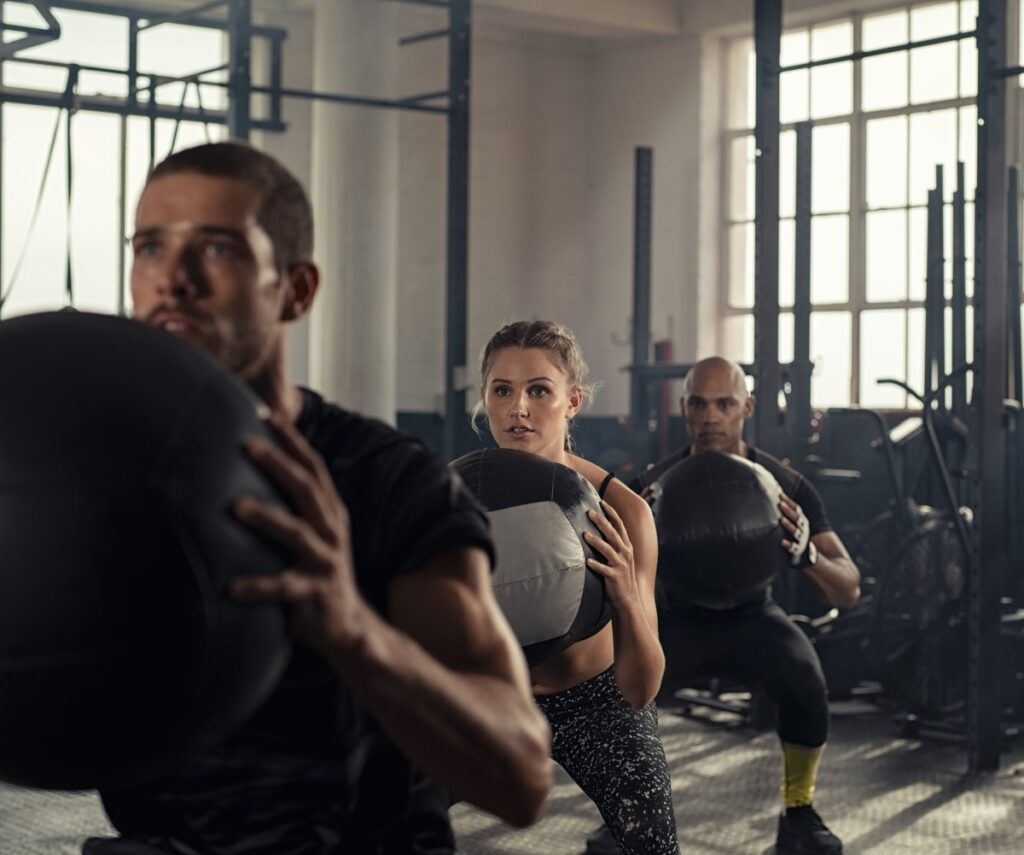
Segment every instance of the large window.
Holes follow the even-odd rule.
[[[972,273],[976,132],[976,50],[973,38],[783,74],[780,85],[782,132],[780,143],[780,361],[792,359],[794,278],[795,122],[812,122],[812,166],[811,353],[815,366],[812,382],[812,405],[822,407],[855,403],[878,407],[906,407],[906,396],[894,387],[877,385],[878,377],[900,377],[919,389],[923,381],[927,192],[935,185],[936,165],[944,166],[947,297],[951,283],[952,207],[958,160],[966,164],[968,278]],[[726,52],[726,127],[723,146],[724,211],[722,349],[747,361],[753,358],[754,55],[751,40],[731,41]],[[851,17],[784,32],[781,46],[783,66],[974,30],[978,7],[976,0],[901,6],[878,14]]]
[[[151,129],[148,118],[126,118],[110,113],[79,111],[71,119],[71,185],[68,205],[67,112],[55,108],[6,103],[2,107],[2,233],[0,237],[0,293],[9,296],[3,307],[3,317],[65,306],[66,259],[70,256],[75,306],[87,310],[114,312],[128,300],[123,279],[127,254],[122,222],[130,235],[134,208],[152,158],[161,159],[174,149],[224,136],[223,126],[161,119]],[[62,31],[60,38],[24,51],[2,65],[3,85],[33,92],[64,92],[68,74],[63,68],[33,64],[18,60],[32,59],[124,69],[128,66],[128,20],[120,16],[55,9]],[[148,29],[139,34],[139,70],[168,77],[183,76],[224,63],[224,38],[221,32],[167,24]],[[182,105],[220,111],[224,106],[224,89],[175,83],[157,88],[157,102],[175,108]],[[126,97],[128,90],[127,76],[82,70],[77,91],[81,94]],[[7,0],[2,4],[5,22],[32,26],[45,24],[31,5]],[[121,192],[122,146],[125,171],[124,197]]]

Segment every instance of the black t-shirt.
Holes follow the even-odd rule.
[[[108,815],[121,833],[177,852],[210,855],[443,855],[454,851],[446,794],[409,763],[327,663],[313,650],[297,644],[282,680],[269,699],[228,742],[188,762],[173,775],[146,784],[101,792]],[[349,510],[357,585],[370,604],[386,618],[388,583],[451,548],[477,545],[493,555],[485,515],[444,462],[419,443],[382,423],[345,411],[304,389],[305,403],[297,427],[323,457]]]
[[[799,505],[807,518],[811,537],[832,530],[823,502],[816,488],[798,472],[763,450],[747,445],[746,459],[763,466],[775,477],[784,493]],[[691,454],[691,448],[687,447],[664,458],[637,476],[632,487],[639,490],[656,482],[673,466]],[[693,610],[694,616],[711,619],[723,619],[763,605],[769,601],[770,593],[766,591],[757,600],[724,610],[705,609],[695,605],[687,605],[687,611]]]

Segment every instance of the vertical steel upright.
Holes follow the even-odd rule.
[[[648,147],[636,147],[635,153],[634,202],[634,240],[632,336],[632,366],[649,365],[651,345],[651,268],[653,151]],[[633,456],[637,471],[642,471],[651,461],[650,400],[651,386],[646,376],[634,370],[631,385],[631,413],[633,425]]]
[[[72,243],[73,238],[71,224],[74,177],[73,162],[73,117],[76,111],[76,97],[80,72],[78,66],[72,64],[68,69],[68,75],[65,96],[66,121],[65,146],[66,170],[66,203],[67,231],[65,239],[65,306],[69,308],[74,307]]]
[[[957,163],[957,182],[953,197],[953,244],[952,248],[953,270],[951,312],[952,316],[951,333],[952,368],[955,369],[967,362],[967,308],[966,279],[966,232],[965,209],[966,202],[965,165],[962,161]],[[958,418],[965,421],[968,417],[967,376],[961,373],[952,383],[952,412]]]
[[[147,103],[148,121],[148,136],[149,170],[153,169],[157,162],[157,114],[158,110],[157,97],[157,90],[155,86],[155,79],[151,76],[148,80],[148,99]],[[232,98],[230,92],[228,98]]]
[[[774,453],[781,454],[785,449],[784,431],[780,421],[779,394],[781,390],[781,372],[779,362],[779,173],[780,93],[779,80],[782,16],[782,0],[754,0],[756,68],[755,186],[754,319],[754,375],[758,404],[753,418],[757,444]]]
[[[444,455],[449,459],[456,455],[458,431],[466,416],[468,313],[468,270],[470,83],[471,34],[471,0],[449,0],[449,73],[447,231],[446,346],[444,421],[442,441]]]
[[[1021,530],[1021,438],[1022,418],[1021,404],[1024,399],[1022,384],[1022,358],[1021,301],[1022,287],[1020,247],[1020,169],[1015,165],[1008,171],[1007,204],[1007,286],[1006,295],[1008,366],[1008,396],[1015,404],[1008,407],[1005,416],[1007,451],[1007,470],[1010,474],[1007,485],[1007,558],[1004,570],[1006,574],[1002,593],[1016,598],[1019,604],[1024,587],[1022,552],[1024,545],[1024,534]]]
[[[1004,400],[1007,390],[1007,339],[1004,315],[1006,282],[1006,182],[1007,168],[1006,79],[1001,70],[1007,66],[1007,0],[980,0],[978,23],[978,183],[976,203],[975,354],[973,481],[976,512],[973,555],[969,565],[968,608],[968,759],[971,772],[993,770],[999,767],[1001,734],[999,663],[1000,601],[1006,527],[1006,442],[1004,426]]]
[[[935,168],[935,187],[928,192],[927,223],[927,253],[925,311],[925,351],[923,387],[925,395],[937,388],[944,375],[945,354],[944,333],[945,326],[944,269],[945,254],[944,237],[944,168],[938,164]],[[941,407],[945,399],[944,395],[939,401]]]
[[[6,110],[0,102],[0,296],[2,298],[6,280],[3,275],[3,254],[4,208],[3,201],[4,179],[4,147],[5,131],[4,122]],[[5,0],[0,0],[0,27],[5,19]],[[0,58],[0,86],[4,86],[4,63]]]
[[[794,353],[790,379],[791,389],[788,411],[790,426],[794,442],[793,454],[801,460],[806,456],[812,415],[811,394],[812,367],[810,352],[811,283],[811,203],[813,154],[812,141],[812,128],[810,122],[801,122],[796,127],[796,183],[795,206],[794,291]]]
[[[252,17],[251,0],[228,0],[229,78],[229,99],[227,113],[227,129],[229,138],[240,140],[248,140],[251,132],[251,92],[252,86],[251,63],[252,41]]]
[[[1008,170],[1007,205],[1007,273],[1006,304],[1008,332],[1008,397],[1017,402],[1022,402],[1021,357],[1022,352],[1021,331],[1021,268],[1019,231],[1020,227],[1019,209],[1020,203],[1020,170],[1014,165]]]
[[[118,182],[119,186],[118,233],[118,280],[117,313],[122,316],[127,315],[127,286],[128,274],[125,247],[127,236],[129,194],[127,190],[129,117],[126,113],[120,117],[120,150]],[[129,18],[128,65],[129,69],[128,82],[128,100],[131,108],[136,108],[138,103],[138,51],[139,19],[135,14]]]

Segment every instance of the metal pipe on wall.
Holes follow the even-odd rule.
[[[632,366],[647,366],[650,362],[651,340],[651,268],[653,152],[649,147],[636,147],[634,161],[634,224],[633,269],[632,344]],[[633,457],[637,471],[643,471],[652,460],[650,420],[650,384],[634,371],[631,380],[631,420],[633,428]]]
[[[806,455],[812,419],[811,384],[813,366],[810,353],[811,283],[811,197],[813,152],[811,123],[802,121],[796,128],[796,173],[794,279],[794,354],[790,374],[791,392],[788,406],[795,447],[792,452],[798,460]]]
[[[228,0],[229,82],[229,88],[227,125],[229,137],[240,140],[248,140],[252,129],[251,118],[251,85],[252,17],[251,0]]]
[[[443,453],[449,460],[457,454],[459,429],[466,420],[466,391],[469,385],[468,356],[468,270],[470,87],[471,34],[471,0],[451,0],[449,8],[449,74],[447,232],[446,344],[444,424],[443,429]]]
[[[942,165],[936,166],[935,187],[928,192],[927,225],[927,256],[925,302],[925,349],[923,390],[926,396],[936,389],[944,375],[945,350],[944,343],[944,173]],[[945,397],[939,397],[939,406],[943,405]]]
[[[954,369],[967,362],[967,307],[968,303],[966,289],[966,211],[965,164],[960,161],[957,165],[957,184],[953,196],[953,269],[951,311],[952,316],[951,333],[952,366]],[[967,382],[966,374],[961,374],[951,383],[953,415],[962,421],[966,421],[968,414]]]
[[[1022,353],[1021,332],[1021,270],[1019,229],[1020,225],[1019,211],[1020,201],[1020,172],[1017,166],[1011,166],[1008,172],[1007,203],[1007,296],[1008,354],[1008,395],[1013,401],[1022,402],[1021,357]]]

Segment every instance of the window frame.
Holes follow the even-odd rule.
[[[904,314],[904,362],[910,369],[911,310],[924,309],[924,298],[911,298],[911,210],[926,210],[926,205],[914,202],[909,196],[911,155],[910,116],[954,109],[956,121],[956,160],[963,159],[963,108],[976,106],[976,95],[961,95],[964,83],[964,51],[957,49],[956,97],[916,104],[910,103],[913,68],[910,50],[895,55],[907,56],[906,69],[907,105],[864,111],[862,62],[852,61],[852,113],[812,119],[810,102],[807,120],[812,128],[848,123],[850,144],[848,228],[848,291],[845,303],[812,304],[812,313],[836,312],[849,314],[851,335],[849,403],[856,404],[865,398],[861,368],[863,313],[878,310],[902,310]],[[721,273],[717,299],[719,315],[718,339],[727,339],[726,325],[734,318],[753,315],[753,306],[732,305],[731,294],[733,277],[731,236],[735,227],[754,223],[754,212],[746,219],[734,218],[731,203],[736,179],[731,151],[736,140],[754,137],[754,127],[729,127],[729,116],[750,116],[749,99],[756,98],[748,68],[741,81],[736,80],[736,49],[753,50],[749,35],[724,40],[721,61],[722,80],[720,114],[722,118],[719,164],[720,211],[718,261]],[[908,138],[905,150],[908,193],[905,205],[869,208],[867,202],[867,130],[870,120],[906,115],[908,122]],[[901,300],[869,301],[867,293],[867,213],[886,210],[906,211],[905,262],[906,298]],[[847,22],[852,25],[853,52],[862,49],[864,19],[903,10],[909,15],[914,8],[938,3],[903,2],[865,14],[860,11],[839,16],[824,16],[782,31],[784,35]],[[949,214],[956,175],[945,175],[944,217]],[[958,32],[965,32],[963,16],[964,0],[947,0],[955,3]],[[794,130],[798,122],[780,123],[780,134]],[[740,83],[744,100],[740,110],[731,102],[738,97]],[[973,187],[966,197],[969,207],[975,203]],[[780,306],[780,315],[792,314],[791,306]],[[969,262],[973,260],[974,246],[965,248]],[[780,216],[780,223],[794,220],[793,216]],[[904,408],[913,405],[908,396],[904,396]],[[1024,104],[1024,88],[1016,95]],[[908,381],[912,386],[919,385],[912,376]],[[968,280],[973,279],[973,271],[968,267]],[[946,246],[947,262],[951,247]]]

